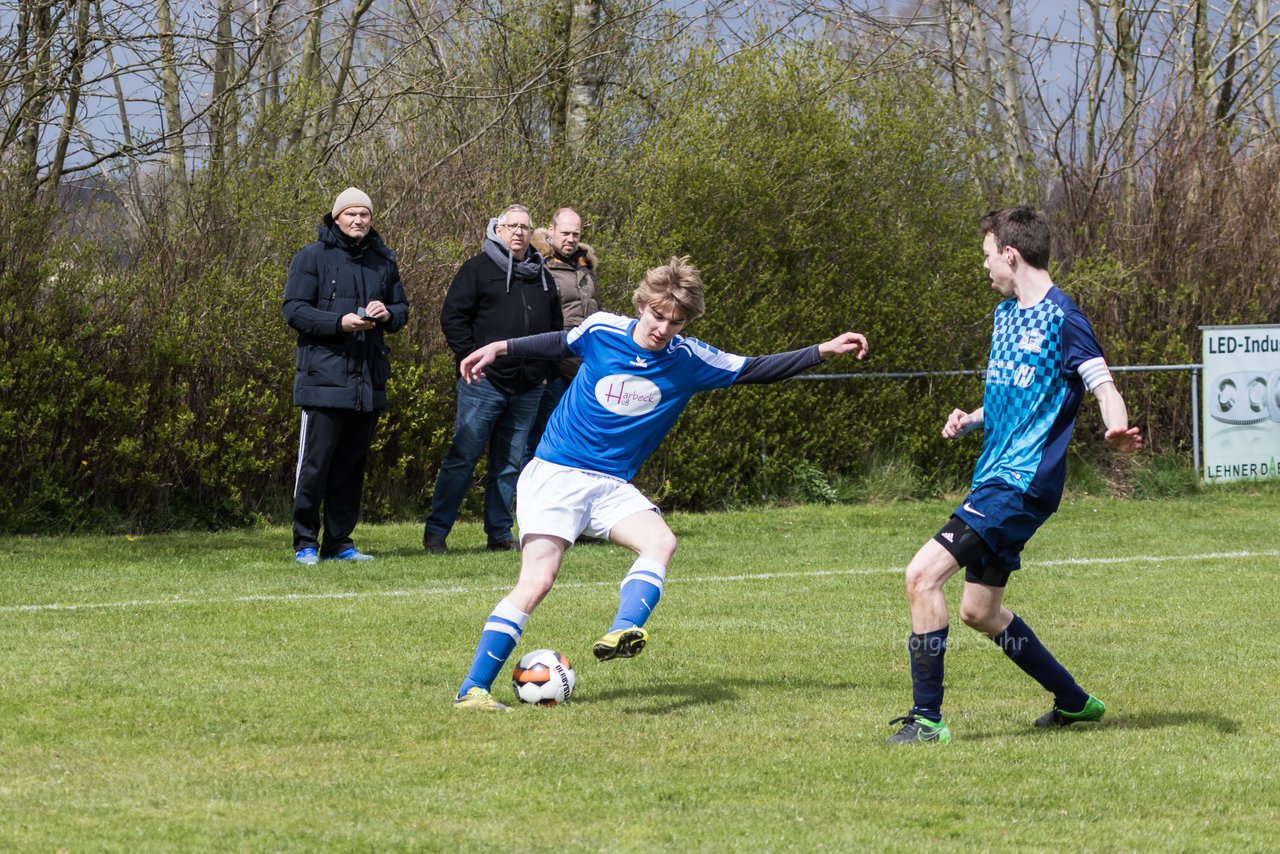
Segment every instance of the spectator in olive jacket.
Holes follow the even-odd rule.
[[[582,223],[580,216],[571,208],[564,207],[554,212],[549,228],[534,231],[533,246],[543,255],[545,267],[555,281],[558,289],[565,330],[575,328],[588,316],[600,310],[597,285],[596,256],[592,246],[581,241]],[[561,361],[548,380],[527,442],[523,464],[532,459],[551,413],[560,401],[577,371],[581,361],[577,357]]]

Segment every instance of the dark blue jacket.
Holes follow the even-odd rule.
[[[292,258],[284,294],[283,309],[286,321],[297,333],[297,351],[293,402],[298,406],[374,411],[387,408],[385,389],[390,373],[389,352],[383,341],[384,332],[396,332],[407,323],[409,309],[393,251],[387,248],[373,229],[363,241],[355,242],[340,230],[328,213],[318,228],[318,240],[304,247]],[[367,332],[342,332],[341,318],[375,300],[383,301],[391,317]]]

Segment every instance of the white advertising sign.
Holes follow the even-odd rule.
[[[1204,394],[1204,478],[1210,482],[1276,477],[1280,451],[1280,325],[1202,327]]]

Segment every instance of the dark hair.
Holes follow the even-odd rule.
[[[993,234],[998,248],[1013,247],[1031,267],[1047,271],[1050,258],[1051,240],[1048,222],[1044,214],[1026,205],[989,211],[981,220],[979,225],[982,235]]]

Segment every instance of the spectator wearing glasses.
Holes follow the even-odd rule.
[[[512,531],[515,488],[528,436],[554,364],[532,358],[504,357],[491,366],[482,382],[457,381],[457,409],[452,442],[441,465],[424,531],[423,547],[430,553],[446,553],[446,539],[457,517],[482,452],[489,451],[484,498],[484,526],[490,550],[519,550]],[[440,324],[446,340],[458,363],[477,349],[496,340],[562,330],[562,316],[556,284],[544,266],[542,255],[531,247],[532,228],[530,213],[523,205],[513,204],[489,221],[482,251],[465,262],[452,280],[441,310]]]

